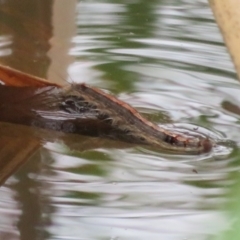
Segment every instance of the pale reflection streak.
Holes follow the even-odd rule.
[[[0,57],[2,57],[7,56],[12,54],[12,50],[10,46],[11,46],[12,42],[12,37],[10,36],[4,35],[6,36],[0,36]]]

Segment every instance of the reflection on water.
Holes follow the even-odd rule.
[[[109,148],[100,144],[82,151],[77,151],[84,143],[84,139],[75,137],[75,150],[58,138],[53,141],[44,140],[42,149],[32,157],[20,171],[9,179],[1,189],[0,211],[2,216],[0,222],[0,236],[5,239],[127,239],[165,239],[169,240],[196,239],[207,239],[225,227],[225,219],[220,209],[226,201],[226,192],[232,181],[229,173],[235,171],[237,154],[232,153],[231,145],[217,146],[211,154],[198,156],[174,155],[140,147]],[[200,126],[199,131],[207,132],[210,136],[221,140],[230,139],[239,144],[239,116],[223,109],[222,105],[224,101],[239,102],[240,88],[235,76],[235,72],[206,0],[191,1],[187,0],[176,1],[144,0],[128,1],[89,1],[78,1],[76,8],[76,35],[71,38],[73,45],[68,54],[76,60],[67,68],[72,81],[80,82],[84,81],[92,85],[108,89],[159,123],[170,121],[188,127],[192,124]],[[0,47],[1,61],[10,63],[13,46],[11,35],[4,34],[0,36]],[[66,38],[54,40],[49,33],[48,40],[55,49],[67,42]],[[51,62],[58,60],[52,56]],[[18,43],[18,48],[25,52]],[[6,17],[0,20],[8,21]],[[5,61],[7,55],[10,61]]]

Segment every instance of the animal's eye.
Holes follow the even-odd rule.
[[[144,137],[140,137],[139,139],[144,142],[146,139]]]
[[[74,105],[74,100],[72,99],[66,99],[64,102],[64,104],[70,105]]]
[[[125,134],[127,134],[131,132],[128,128],[125,128],[124,131]]]

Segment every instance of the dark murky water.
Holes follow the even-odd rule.
[[[221,209],[228,200],[226,193],[233,181],[231,173],[236,169],[237,154],[231,153],[234,149],[225,141],[232,140],[239,146],[240,139],[239,115],[230,112],[226,105],[230,102],[238,104],[240,100],[240,85],[236,78],[234,69],[206,0],[189,1],[160,0],[112,1],[108,0],[96,1],[68,1],[69,5],[57,0],[45,8],[51,7],[52,13],[49,36],[41,35],[41,28],[32,39],[19,29],[19,42],[12,37],[16,31],[11,24],[9,18],[2,14],[1,21],[12,30],[5,27],[0,37],[0,61],[40,76],[47,75],[52,81],[62,81],[68,77],[68,81],[85,82],[111,91],[159,123],[173,123],[184,128],[192,128],[198,125],[199,131],[207,134],[211,137],[226,142],[218,145],[211,154],[196,156],[176,155],[158,152],[139,147],[118,148],[117,144],[111,148],[101,145],[101,140],[78,137],[71,138],[71,142],[80,146],[86,144],[85,152],[76,149],[57,138],[50,141],[43,138],[42,147],[27,163],[0,188],[0,237],[6,239],[91,239],[128,240],[143,239],[190,240],[208,239],[226,227],[227,220]],[[36,23],[43,21],[44,11],[40,11]],[[30,15],[21,21],[27,21],[25,26],[31,27],[29,19],[34,17]],[[24,45],[24,41],[29,41],[31,49]],[[3,6],[9,1],[0,1]]]

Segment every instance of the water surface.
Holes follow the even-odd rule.
[[[26,58],[26,49],[18,42],[17,46],[9,32],[0,36],[0,51],[1,61],[39,76],[54,78],[53,81],[67,81],[84,82],[108,90],[135,107],[141,112],[159,124],[164,123],[173,124],[178,127],[192,129],[198,127],[198,131],[224,143],[218,144],[210,154],[194,156],[166,153],[142,147],[128,146],[122,147],[117,143],[110,147],[99,140],[75,136],[65,136],[65,141],[55,135],[50,139],[43,134],[41,148],[17,173],[10,177],[0,189],[1,198],[0,203],[0,236],[5,239],[86,239],[133,240],[137,239],[196,240],[209,239],[227,226],[227,219],[222,210],[224,205],[228,200],[227,193],[233,180],[231,173],[237,170],[237,152],[227,140],[233,141],[238,146],[240,142],[239,129],[239,115],[232,113],[228,103],[238,104],[240,100],[240,85],[236,77],[234,68],[206,0],[192,1],[188,0],[114,1],[107,0],[97,1],[70,1],[73,18],[62,25],[58,21],[66,6],[60,5],[61,1],[56,0],[46,7],[54,9],[48,35],[44,35],[47,40],[38,36],[44,44],[36,45]],[[15,46],[21,51],[22,61],[13,60]],[[19,38],[31,42],[20,29],[18,34]],[[7,17],[0,20],[12,29]],[[73,29],[64,35],[61,30],[61,26],[65,29]],[[41,17],[37,22],[41,23]]]

